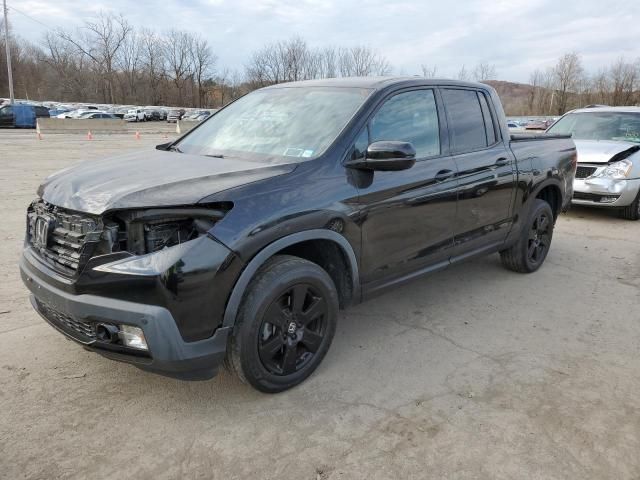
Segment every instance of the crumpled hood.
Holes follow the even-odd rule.
[[[228,189],[274,176],[289,173],[295,169],[295,164],[274,165],[264,164],[237,159],[223,159],[157,150],[145,150],[97,161],[86,161],[47,177],[38,190],[38,194],[48,203],[73,210],[94,214],[101,214],[108,210],[117,209],[193,204],[205,197]]]
[[[631,142],[617,141],[579,140],[574,140],[577,150],[579,163],[608,163],[613,156],[630,149],[640,150],[640,145]]]

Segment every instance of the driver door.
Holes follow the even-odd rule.
[[[362,207],[362,226],[361,272],[364,293],[369,294],[387,285],[438,266],[447,264],[453,244],[453,226],[456,213],[457,191],[456,164],[447,153],[447,139],[441,133],[440,111],[435,90],[431,88],[420,88],[394,94],[384,100],[356,141],[357,147],[354,151],[363,156],[368,144],[381,140],[411,142],[416,150],[416,164],[405,171],[377,171],[357,172],[360,203]]]

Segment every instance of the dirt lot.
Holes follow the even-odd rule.
[[[23,237],[25,209],[43,176],[76,162],[163,142],[161,134],[143,130],[140,141],[131,135],[99,136],[88,142],[83,136],[47,135],[38,142],[33,132],[0,131],[0,193],[3,208],[0,251],[0,478],[129,478],[376,479],[439,478],[640,479],[640,273],[640,223],[627,222],[605,212],[576,209],[560,218],[546,266],[533,275],[519,275],[502,269],[497,255],[456,266],[342,313],[333,346],[319,370],[303,385],[276,397],[257,393],[225,373],[208,382],[185,383],[149,374],[84,351],[47,326],[31,309],[17,267]]]

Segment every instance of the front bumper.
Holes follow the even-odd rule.
[[[640,189],[640,179],[632,179],[616,180],[605,178],[599,178],[592,177],[584,179],[574,179],[574,195],[572,201],[573,204],[591,206],[613,208],[621,208],[630,205],[636,198]]]
[[[225,278],[235,270],[228,266],[224,272],[219,265],[227,259],[228,249],[206,237],[201,237],[178,247],[166,249],[153,258],[154,263],[150,265],[161,270],[160,276],[147,276],[144,272],[135,275],[131,272],[119,274],[99,271],[99,266],[88,265],[76,281],[62,277],[42,263],[30,248],[26,246],[20,261],[20,270],[23,281],[31,293],[31,301],[37,312],[49,323],[72,340],[99,354],[155,373],[187,380],[198,380],[211,378],[216,374],[225,357],[229,328],[220,326],[226,295]],[[96,326],[101,323],[133,326],[142,329],[148,345],[148,352],[101,340],[95,334]],[[178,269],[166,267],[176,262],[182,271],[179,279],[171,279]],[[128,266],[125,257],[123,265],[116,263],[103,264],[121,268]],[[184,337],[191,332],[198,333],[199,338]],[[163,296],[170,297],[166,304],[158,302]],[[142,260],[146,257],[130,257]]]

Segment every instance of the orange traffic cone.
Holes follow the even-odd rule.
[[[93,140],[93,136],[91,132],[92,131],[88,131],[87,136],[87,140]]]
[[[135,133],[135,138],[136,140],[140,140],[141,137],[139,132],[137,130]]]

